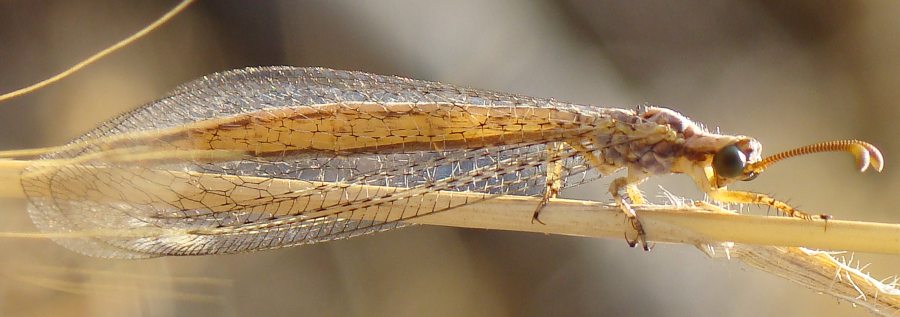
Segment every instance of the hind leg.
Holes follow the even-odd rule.
[[[548,157],[546,183],[543,198],[534,211],[532,219],[532,223],[537,222],[543,224],[539,218],[540,211],[546,206],[550,199],[557,197],[561,188],[562,182],[562,176],[563,164],[558,160],[553,160],[563,149],[563,144],[559,142],[547,144]]]

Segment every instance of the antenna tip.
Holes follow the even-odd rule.
[[[868,143],[862,142],[851,144],[850,151],[853,155],[860,171],[863,172],[870,166],[880,173],[882,171],[884,163],[883,156],[879,150],[874,146]]]

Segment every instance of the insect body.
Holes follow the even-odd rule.
[[[736,180],[750,180],[772,163],[791,156],[821,151],[850,151],[864,170],[870,164],[880,171],[882,156],[875,147],[860,141],[839,141],[824,143],[762,158],[759,143],[748,137],[711,134],[673,110],[652,107],[636,110],[591,107],[538,98],[470,89],[438,83],[321,68],[263,67],[213,74],[180,87],[163,98],[114,119],[65,146],[50,149],[22,173],[23,188],[30,201],[29,212],[40,230],[52,232],[117,232],[57,240],[69,248],[89,255],[126,258],[242,252],[326,241],[395,228],[410,219],[507,194],[554,197],[559,191],[627,168],[626,176],[613,180],[609,191],[634,225],[638,235],[628,243],[648,245],[642,228],[629,203],[644,203],[636,186],[651,175],[687,173],[710,198],[722,201],[771,205],[792,216],[810,218],[787,205],[761,194],[725,190],[726,185]],[[460,199],[452,192],[480,192],[480,197]]]

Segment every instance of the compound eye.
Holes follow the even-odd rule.
[[[713,159],[713,168],[718,176],[728,178],[733,178],[742,175],[746,162],[746,155],[742,152],[734,145],[730,145],[723,148],[716,153]]]

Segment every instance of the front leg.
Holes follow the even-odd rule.
[[[742,191],[730,191],[721,187],[720,189],[713,189],[706,193],[711,199],[722,202],[747,204],[766,205],[773,207],[789,216],[808,220],[812,220],[811,216],[792,207],[786,203],[775,199],[768,195],[759,193]]]

